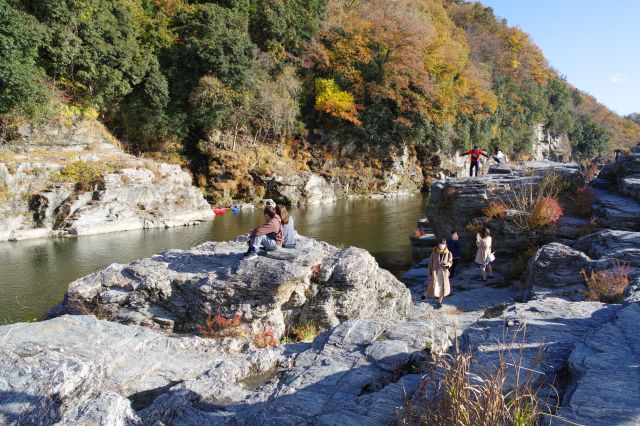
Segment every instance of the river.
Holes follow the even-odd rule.
[[[230,211],[212,221],[191,227],[132,231],[75,238],[30,240],[17,242],[0,242],[0,324],[31,320],[39,317],[49,308],[61,300],[69,283],[78,278],[99,270],[112,263],[126,263],[170,249],[185,249],[207,241],[228,241],[260,224],[263,219],[261,210],[243,211],[235,215]],[[292,209],[291,214],[295,220],[296,228],[299,233],[340,246],[357,246],[368,250],[373,254],[381,266],[398,275],[408,269],[411,263],[411,247],[409,239],[418,219],[424,215],[427,200],[425,196],[417,195],[412,197],[380,200],[367,199],[351,200],[340,200],[334,204]]]

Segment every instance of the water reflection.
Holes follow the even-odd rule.
[[[229,211],[212,222],[192,227],[163,230],[134,231],[104,235],[88,236],[75,239],[35,240],[12,243],[0,243],[0,323],[4,323],[27,320],[38,316],[61,299],[69,282],[103,268],[112,263],[125,263],[173,248],[188,248],[206,241],[227,241],[260,224],[263,220],[262,211],[241,211],[236,215]],[[334,204],[297,209],[292,209],[291,214],[295,219],[298,232],[340,246],[355,246],[367,249],[375,256],[381,266],[397,274],[406,270],[411,260],[411,250],[408,238],[426,206],[426,198],[421,196],[407,198],[384,200],[342,200]]]

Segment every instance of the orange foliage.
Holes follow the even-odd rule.
[[[498,219],[504,219],[506,212],[507,208],[504,203],[498,202],[490,202],[488,207],[483,208],[483,212],[485,216],[489,219],[497,218]]]
[[[253,341],[255,346],[260,349],[267,348],[272,348],[277,345],[277,341],[275,337],[273,327],[269,324],[264,326],[263,330],[255,335]]]
[[[563,210],[556,198],[551,196],[545,196],[538,199],[534,204],[532,208],[531,214],[528,221],[531,230],[539,229],[551,224],[556,223],[564,214]]]
[[[599,301],[605,303],[621,303],[624,298],[624,294],[627,287],[629,285],[628,274],[630,270],[628,265],[620,264],[618,261],[611,270],[599,272],[591,271],[588,274],[584,269],[580,272],[587,286],[587,290],[585,294],[586,299],[592,301]]]
[[[203,325],[196,325],[196,329],[201,337],[210,338],[238,337],[244,334],[245,330],[241,327],[242,315],[237,314],[230,318],[226,318],[220,314],[218,314],[214,317],[212,316],[212,312],[210,309]]]

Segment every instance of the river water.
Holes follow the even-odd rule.
[[[112,263],[126,263],[170,249],[185,249],[207,241],[228,241],[258,225],[263,221],[262,211],[257,210],[240,212],[235,216],[229,209],[224,215],[216,217],[213,221],[190,227],[133,231],[76,238],[37,240],[14,242],[0,242],[0,324],[31,320],[39,317],[49,308],[61,300],[69,283],[78,278],[99,270]],[[411,263],[411,247],[409,239],[418,219],[424,215],[427,200],[425,196],[417,195],[412,197],[380,200],[365,199],[353,200],[340,200],[334,204],[292,209],[297,231],[301,234],[341,246],[357,246],[368,250],[374,255],[381,267],[388,269],[397,275],[408,269]]]

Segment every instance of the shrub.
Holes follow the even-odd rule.
[[[563,215],[563,210],[556,198],[552,196],[545,196],[538,199],[534,204],[532,208],[531,213],[528,219],[528,223],[531,230],[536,230],[557,222]]]
[[[539,245],[533,244],[528,247],[526,251],[522,253],[514,260],[510,263],[507,270],[505,274],[505,278],[509,280],[515,280],[517,279],[524,280],[524,274],[527,269],[527,265],[529,261],[539,248]]]
[[[506,207],[504,203],[498,202],[490,202],[488,207],[483,208],[483,212],[485,216],[489,219],[493,219],[494,218],[502,220],[506,214]]]
[[[309,342],[313,340],[320,333],[319,329],[316,324],[312,321],[308,321],[292,328],[290,334],[294,339],[296,341]]]
[[[574,207],[577,214],[583,217],[591,217],[592,213],[592,205],[595,200],[595,195],[591,188],[586,185],[582,187],[577,189],[574,198]]]
[[[588,272],[582,269],[581,274],[587,286],[585,294],[586,299],[592,301],[599,301],[605,303],[622,303],[625,291],[629,283],[628,279],[629,267],[630,266],[616,262],[612,269],[600,272],[592,271]]]
[[[51,178],[56,181],[75,183],[76,190],[81,191],[90,191],[94,189],[95,185],[102,183],[104,174],[115,172],[115,167],[101,162],[95,162],[75,161],[56,172],[52,174]]]
[[[436,356],[430,366],[430,373],[424,376],[420,387],[409,402],[401,410],[399,416],[399,425],[535,425],[540,423],[545,415],[552,414],[554,407],[550,402],[551,393],[545,398],[542,391],[547,384],[552,387],[552,383],[534,383],[539,376],[536,367],[541,364],[544,347],[540,348],[531,366],[523,367],[524,338],[515,355],[509,350],[501,350],[498,366],[494,370],[481,373],[474,372],[475,361],[471,351],[462,352],[457,344],[454,353]],[[507,389],[508,376],[516,377],[515,386],[511,389]]]
[[[267,348],[272,348],[277,345],[277,341],[275,337],[273,328],[270,324],[266,324],[261,332],[258,333],[254,336],[253,341],[255,346],[260,349]]]
[[[206,338],[240,337],[246,334],[246,328],[242,326],[242,316],[237,314],[230,318],[226,318],[220,314],[218,314],[214,317],[210,309],[204,323],[196,325],[196,329],[200,336]]]
[[[480,233],[485,226],[487,221],[482,218],[474,218],[465,226],[465,230],[471,233]]]

